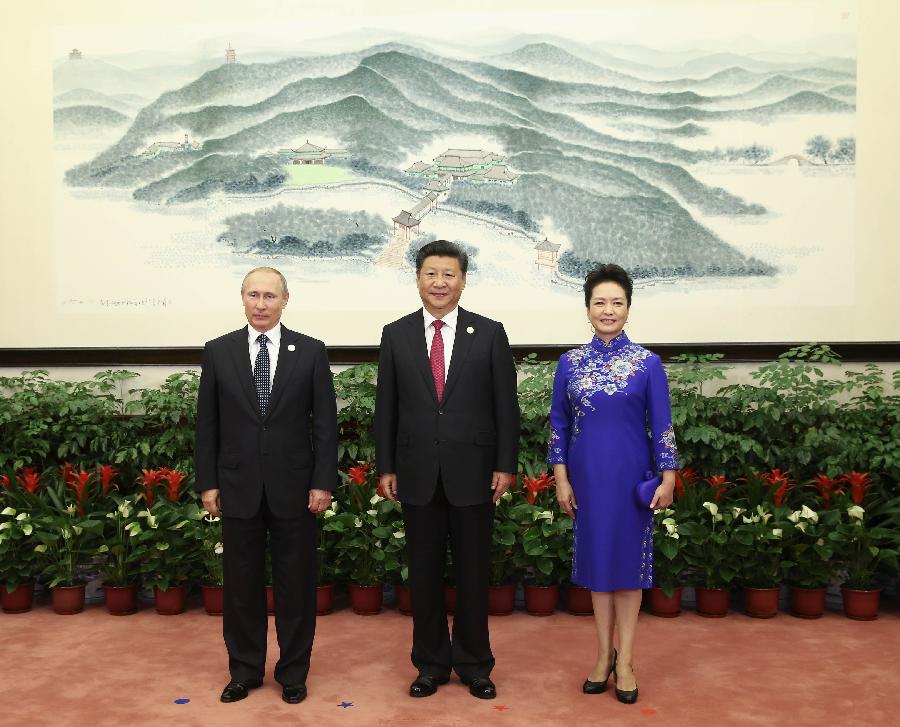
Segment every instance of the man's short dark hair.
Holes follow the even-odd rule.
[[[417,252],[415,261],[416,267],[416,275],[420,272],[426,258],[431,256],[450,257],[457,259],[459,263],[461,271],[464,276],[467,272],[468,264],[468,255],[464,249],[459,245],[453,242],[447,240],[439,239],[426,244]]]
[[[622,287],[625,292],[628,306],[630,307],[632,302],[633,281],[627,271],[617,264],[612,263],[598,264],[586,276],[583,289],[584,289],[585,306],[589,307],[593,290],[598,284],[606,282],[613,282]]]

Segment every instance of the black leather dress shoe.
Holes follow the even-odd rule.
[[[224,703],[229,703],[239,701],[244,699],[248,696],[249,690],[260,687],[262,683],[261,681],[231,681],[225,687],[220,697],[220,701]]]
[[[610,666],[605,679],[598,681],[591,681],[590,679],[586,679],[581,690],[586,694],[597,694],[604,693],[607,689],[609,677],[615,670],[617,659],[617,652],[614,648],[614,650]]]
[[[450,680],[447,678],[439,678],[427,675],[420,674],[410,686],[409,691],[409,696],[417,698],[430,696],[436,693],[438,685],[445,684]]]
[[[307,688],[305,684],[298,684],[296,685],[287,685],[283,687],[282,696],[283,701],[289,704],[297,704],[303,701],[307,695]]]
[[[487,677],[479,677],[468,682],[469,690],[470,694],[475,697],[481,699],[493,699],[497,696],[495,684]]]

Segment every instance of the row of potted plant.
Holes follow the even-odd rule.
[[[821,615],[826,585],[842,581],[845,599],[862,590],[877,611],[878,586],[895,574],[900,534],[900,499],[883,487],[874,487],[868,474],[855,472],[833,479],[822,475],[805,484],[778,470],[732,481],[719,474],[702,479],[689,468],[678,473],[674,505],[657,513],[655,579],[650,606],[659,614],[678,614],[682,586],[696,586],[699,611],[705,615],[727,612],[730,588],[743,586],[749,614],[761,616],[775,615],[780,585],[791,584],[797,615]],[[78,612],[85,596],[81,580],[87,573],[103,578],[108,608],[115,613],[134,612],[138,586],[155,589],[158,611],[176,612],[184,608],[185,584],[200,580],[209,601],[221,598],[223,548],[220,522],[203,511],[179,470],[143,469],[133,488],[120,485],[114,466],[103,465],[92,471],[67,466],[39,474],[30,468],[0,477],[0,576],[4,610],[23,609],[17,598],[30,603],[31,584],[39,577],[50,589],[59,612]],[[355,610],[363,614],[380,611],[384,582],[396,584],[400,610],[407,610],[405,536],[400,506],[378,493],[372,465],[360,462],[342,473],[342,483],[330,508],[321,514],[317,569],[321,590],[320,611],[327,611],[333,583],[349,584]],[[525,582],[528,611],[551,614],[570,571],[572,522],[556,505],[553,477],[543,472],[533,477],[522,475],[521,486],[501,497],[495,512],[491,569],[492,613],[510,613],[517,583]],[[569,590],[570,610],[589,611],[589,595],[575,588]],[[814,599],[818,610],[799,605],[803,596]],[[451,562],[446,573],[451,601],[453,580]]]
[[[798,483],[787,473],[777,469],[731,482],[719,475],[701,478],[689,468],[678,473],[674,505],[656,514],[655,549],[655,587],[650,607],[661,615],[678,615],[682,586],[695,586],[698,612],[706,616],[721,616],[728,612],[731,589],[737,585],[743,589],[746,613],[761,618],[776,616],[782,585],[790,586],[791,613],[806,618],[818,618],[824,611],[826,588],[840,583],[846,614],[854,618],[873,618],[877,615],[881,586],[896,578],[900,538],[900,498],[896,489],[874,488],[869,474],[854,472],[833,479],[821,474],[807,483]]]

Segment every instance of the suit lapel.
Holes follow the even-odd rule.
[[[247,397],[251,409],[259,417],[261,416],[259,408],[257,393],[253,378],[252,367],[250,361],[247,328],[245,327],[234,333],[229,345],[230,352],[234,363],[239,381]]]
[[[471,314],[460,307],[458,310],[457,325],[448,374],[444,390],[443,401],[447,400],[460,376],[465,362],[478,331],[473,326],[473,332],[469,334],[468,329],[475,320]]]
[[[298,337],[297,333],[288,329],[282,325],[281,338],[278,357],[272,389],[270,393],[268,412],[268,417],[274,412],[282,394],[291,376],[299,355],[296,344]],[[295,350],[289,350],[292,345]]]
[[[407,340],[409,344],[412,358],[416,366],[423,378],[427,389],[430,393],[435,404],[437,404],[437,395],[430,366],[424,328],[424,317],[420,311],[409,316],[407,328]]]

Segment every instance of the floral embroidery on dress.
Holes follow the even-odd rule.
[[[645,369],[644,361],[652,355],[650,351],[632,343],[623,332],[607,343],[595,338],[589,343],[567,353],[566,357],[572,367],[572,374],[567,386],[568,395],[574,411],[572,434],[572,443],[576,440],[581,431],[579,419],[588,411],[594,411],[590,398],[594,393],[602,392],[610,396],[624,391],[628,387],[629,380]]]
[[[657,468],[660,470],[675,470],[680,469],[678,454],[674,431],[671,422],[668,427],[663,431],[658,442],[661,446],[657,458]]]
[[[654,576],[653,571],[654,561],[653,538],[653,519],[651,515],[643,532],[642,541],[640,585],[641,588],[651,588],[653,585],[653,580]]]
[[[548,463],[553,464],[564,464],[566,463],[562,445],[562,438],[556,430],[556,429],[551,426],[550,433],[550,437]]]

